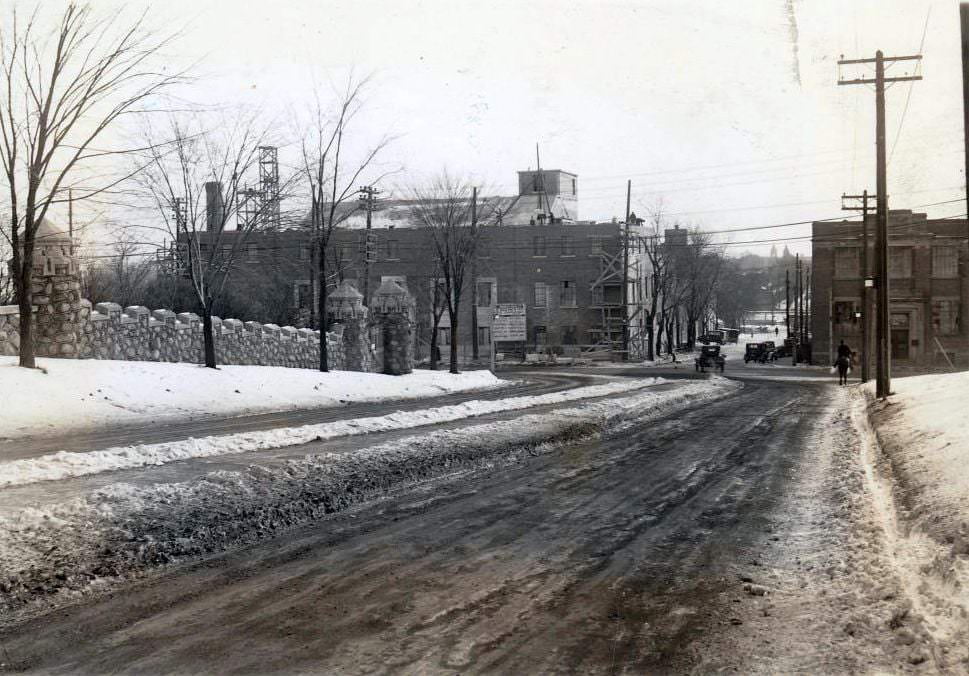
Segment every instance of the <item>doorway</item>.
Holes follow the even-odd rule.
[[[899,329],[891,329],[891,356],[893,360],[905,360],[909,359],[909,328]]]

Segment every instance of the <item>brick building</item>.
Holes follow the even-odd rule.
[[[518,171],[519,195],[499,199],[500,211],[481,223],[476,262],[477,327],[480,355],[488,355],[495,307],[499,303],[522,303],[526,305],[527,351],[542,351],[550,346],[564,354],[591,352],[614,357],[621,344],[623,321],[623,223],[578,221],[577,175],[560,170]],[[431,309],[434,250],[431,230],[413,225],[407,200],[395,200],[384,203],[374,215],[369,233],[362,229],[365,219],[358,211],[333,233],[328,248],[328,269],[337,272],[332,285],[350,279],[361,290],[375,291],[387,278],[403,284],[417,300],[418,357],[427,356],[432,324]],[[316,297],[312,274],[309,233],[293,228],[283,232],[251,234],[238,264],[251,272],[273,269],[289,282],[293,307],[307,319]],[[632,350],[637,353],[643,345],[642,313],[637,311],[645,301],[646,258],[632,246],[626,276]],[[468,359],[472,353],[472,293],[467,286],[462,298],[458,340],[461,354]],[[444,354],[452,339],[446,312],[440,323],[438,344]],[[375,253],[367,282],[364,278],[367,236]]]
[[[946,355],[959,366],[969,361],[969,325],[961,319],[967,300],[965,259],[967,248],[966,219],[929,219],[926,215],[906,210],[889,212],[889,259],[890,335],[893,364],[916,370],[947,364]],[[829,364],[840,339],[862,355],[862,291],[865,275],[862,269],[862,221],[814,222],[813,227],[811,297],[814,362]],[[874,270],[874,243],[875,219],[873,214],[868,217],[868,263],[870,272]],[[869,317],[870,335],[874,336],[874,306]]]

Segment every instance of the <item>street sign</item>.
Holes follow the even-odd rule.
[[[496,313],[492,325],[492,338],[494,342],[525,342],[527,337],[526,324],[526,304],[499,304],[496,308]]]

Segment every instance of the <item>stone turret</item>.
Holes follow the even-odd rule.
[[[413,328],[416,304],[409,292],[396,281],[387,279],[380,286],[371,299],[370,307],[373,313],[373,319],[380,328],[381,333],[383,365],[382,372],[389,375],[402,375],[412,372],[414,352],[414,333]]]
[[[78,356],[81,337],[81,324],[90,310],[86,304],[82,306],[79,275],[74,243],[70,235],[63,229],[44,218],[36,230],[33,261],[32,301],[35,308],[35,350],[37,355],[42,356],[74,358]]]

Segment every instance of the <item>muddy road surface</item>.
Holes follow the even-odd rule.
[[[824,436],[835,398],[831,381],[750,379],[739,393],[592,441],[568,446],[487,473],[467,472],[419,485],[258,545],[168,570],[105,598],[64,608],[0,630],[4,670],[56,673],[535,673],[544,672],[645,673],[715,671],[744,664],[738,648],[770,641],[769,635],[751,638],[748,617],[761,614],[757,590],[741,592],[768,564],[782,567],[780,550],[797,538],[790,501],[804,494],[794,489]],[[784,666],[825,668],[824,661]],[[801,539],[801,553],[812,546]]]

